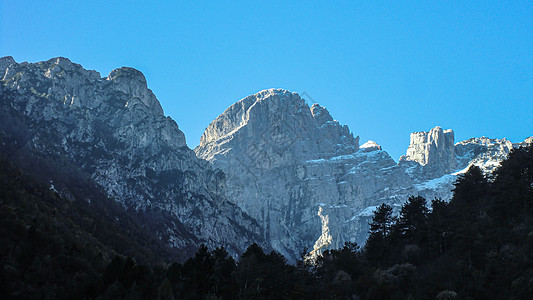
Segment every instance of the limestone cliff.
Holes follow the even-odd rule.
[[[332,248],[342,246],[345,241],[354,241],[365,234],[367,221],[359,222],[358,214],[369,206],[378,204],[378,199],[394,197],[393,191],[411,181],[387,153],[374,146],[365,151],[359,151],[359,139],[354,137],[347,127],[334,120],[326,109],[315,103],[311,108],[295,93],[277,89],[270,89],[242,99],[230,107],[207,127],[199,145],[195,150],[198,156],[211,162],[215,168],[219,168],[226,173],[228,185],[228,198],[261,223],[264,238],[272,247],[291,259],[295,259],[303,248],[310,249],[321,234],[321,220],[316,216],[320,206],[330,221],[330,231],[333,238]]]
[[[169,244],[175,247],[188,247],[205,243],[211,246],[225,245],[231,253],[239,253],[253,241],[261,242],[260,230],[256,222],[225,198],[225,181],[223,172],[213,170],[207,162],[196,157],[193,151],[186,146],[184,135],[172,119],[165,116],[159,102],[148,86],[142,73],[134,69],[125,67],[111,71],[108,77],[103,78],[95,71],[87,70],[65,58],[61,57],[38,63],[17,63],[10,57],[0,59],[0,104],[2,116],[0,135],[2,154],[8,156],[14,156],[24,151],[45,157],[61,157],[80,167],[114,199],[128,209],[142,210],[156,208],[169,212],[176,218],[174,223],[159,229],[161,236],[167,236]]]
[[[311,249],[321,236],[321,220],[317,215],[318,210],[323,218],[328,217],[328,232],[332,239],[328,246],[336,248],[341,246],[347,241],[364,243],[367,235],[369,221],[376,207],[382,203],[392,205],[397,212],[409,195],[421,195],[430,200],[436,198],[450,199],[456,175],[465,172],[471,164],[481,165],[488,173],[500,162],[514,146],[505,140],[474,139],[454,144],[454,131],[436,127],[427,132],[412,133],[409,148],[398,164],[376,142],[370,141],[360,146],[358,138],[354,138],[349,129],[333,119],[328,110],[315,103],[310,107],[295,93],[278,89],[265,90],[245,98],[231,106],[207,127],[199,145],[195,150],[197,156],[207,160],[226,174],[228,199],[236,204],[260,223],[265,241],[293,261],[303,248]]]

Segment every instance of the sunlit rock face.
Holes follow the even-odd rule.
[[[471,165],[477,165],[486,173],[490,173],[500,166],[500,162],[505,159],[510,150],[516,147],[522,146],[526,144],[527,140],[522,143],[514,144],[505,138],[501,139],[492,139],[485,137],[479,138],[471,138],[471,139],[459,142],[455,146],[455,150],[457,161],[459,168],[465,168]]]
[[[483,137],[479,138],[473,138],[455,143],[453,148],[455,168],[450,172],[444,174],[428,173],[424,173],[426,166],[418,165],[409,165],[404,161],[400,161],[400,165],[404,167],[407,173],[412,177],[418,177],[419,179],[415,181],[415,186],[416,192],[430,200],[436,197],[446,200],[451,199],[452,195],[453,184],[459,175],[463,174],[473,165],[480,167],[483,172],[488,176],[499,167],[502,160],[506,158],[509,153],[512,149],[531,144],[532,137],[527,138],[524,142],[516,143],[512,143],[506,139],[493,139]],[[449,159],[444,161],[449,163]]]
[[[446,130],[442,130],[442,128],[437,126],[428,132],[419,132],[411,133],[410,138],[410,144],[407,150],[407,154],[400,158],[400,164],[409,167],[417,166],[418,170],[410,173],[419,177],[423,176],[428,179],[441,176],[455,170],[457,164],[456,162],[454,148],[454,133],[451,129]]]
[[[345,241],[355,241],[358,233],[366,232],[366,223],[359,222],[358,214],[370,205],[377,205],[380,198],[396,197],[392,192],[412,181],[397,165],[387,153],[374,146],[366,151],[359,151],[359,139],[353,136],[347,127],[334,120],[326,109],[316,104],[309,107],[299,95],[285,90],[269,89],[245,98],[231,106],[208,126],[196,151],[198,157],[206,159],[226,173],[228,198],[257,220],[262,226],[264,238],[274,249],[294,260],[304,248],[310,249],[321,234],[321,222],[316,213],[320,205],[323,209],[323,214],[328,215],[330,232],[333,239],[332,247],[342,246]]]
[[[207,162],[199,159],[186,145],[184,135],[172,119],[164,116],[162,108],[152,91],[148,89],[146,80],[142,73],[134,69],[125,67],[114,70],[104,79],[95,71],[87,70],[65,58],[61,57],[38,63],[16,63],[11,57],[0,59],[0,90],[2,113],[2,130],[0,134],[3,153],[15,153],[20,146],[45,156],[61,156],[79,166],[113,198],[129,209],[144,210],[148,208],[158,208],[169,212],[176,218],[175,224],[160,229],[161,236],[166,236],[170,245],[177,247],[188,247],[205,243],[211,246],[225,245],[231,253],[239,253],[253,241],[261,242],[260,230],[256,222],[225,198],[225,181],[223,172],[213,170]],[[10,118],[15,118],[25,125],[20,128],[10,128],[6,121]]]
[[[321,218],[322,233],[315,243],[312,250],[304,257],[305,260],[312,263],[315,263],[317,258],[323,254],[323,249],[326,249],[332,242],[332,237],[329,231],[329,217],[322,214],[323,212],[322,206],[319,206],[317,215]]]
[[[421,165],[425,166],[425,165],[449,163],[443,169],[447,170],[454,164],[449,162],[453,162],[454,134],[451,129],[445,130],[438,126],[427,132],[416,132],[411,134],[410,139],[410,144],[407,150],[407,155],[403,156],[403,159],[417,162]]]
[[[376,142],[370,141],[360,146],[358,137],[354,138],[349,129],[335,121],[326,109],[315,103],[310,107],[295,93],[278,89],[269,89],[247,97],[231,106],[207,127],[195,152],[199,157],[207,160],[226,174],[228,199],[236,204],[261,224],[263,237],[273,248],[294,261],[305,247],[310,250],[318,243],[323,235],[322,219],[328,218],[328,235],[332,237],[328,247],[339,248],[347,241],[364,243],[368,230],[368,224],[376,207],[382,203],[392,205],[397,212],[409,195],[421,195],[430,200],[436,197],[450,200],[456,176],[467,169],[472,164],[493,164],[505,157],[513,145],[501,140],[488,141],[472,140],[454,144],[454,132],[436,127],[427,132],[411,133],[411,144],[398,165]]]

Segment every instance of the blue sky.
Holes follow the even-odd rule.
[[[456,141],[473,137],[486,136],[520,141],[533,134],[533,3],[529,1],[337,1],[307,1],[287,3],[274,1],[219,1],[215,3],[199,1],[23,1],[0,0],[0,56],[12,55],[17,61],[35,62],[63,55],[89,69],[95,69],[105,76],[115,67],[130,66],[142,70],[168,116],[174,118],[185,133],[190,147],[196,147],[205,127],[229,106],[240,99],[263,89],[276,87],[307,94],[330,111],[333,117],[349,127],[364,142],[369,139],[375,140],[397,160],[406,150],[411,132],[428,130],[437,125],[455,130]]]

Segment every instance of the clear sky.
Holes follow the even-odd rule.
[[[375,140],[397,160],[406,150],[411,132],[428,130],[437,125],[455,130],[456,141],[473,137],[486,136],[521,141],[533,134],[533,3],[528,1],[304,1],[291,3],[270,1],[29,1],[0,0],[0,56],[12,55],[18,62],[35,62],[59,56],[65,56],[87,68],[97,70],[105,77],[114,67],[131,66],[142,71],[167,114],[173,118],[185,133],[189,147],[196,147],[205,127],[229,106],[240,99],[263,89],[276,87],[307,94],[330,111],[334,118],[349,126],[354,135],[360,135],[362,143],[370,139]]]

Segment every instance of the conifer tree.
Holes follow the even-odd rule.
[[[385,264],[388,255],[387,238],[389,237],[394,221],[392,214],[392,207],[386,204],[381,204],[374,213],[374,215],[370,224],[369,236],[364,249],[367,259],[377,264]]]
[[[415,242],[418,237],[419,239],[422,235],[422,231],[426,228],[428,213],[428,209],[426,206],[426,199],[420,196],[410,196],[407,201],[402,207],[400,212],[400,216],[397,223],[397,229],[404,239],[408,241]]]

